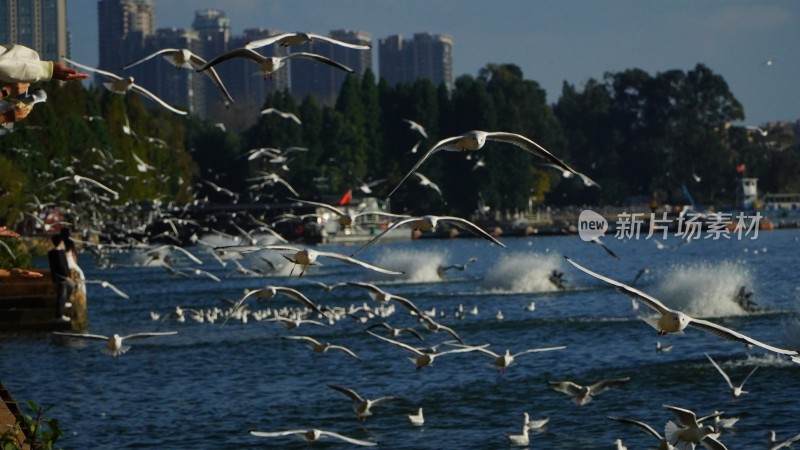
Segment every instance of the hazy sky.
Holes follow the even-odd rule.
[[[604,73],[639,68],[651,74],[671,69],[690,70],[698,63],[704,64],[727,81],[732,92],[745,107],[746,124],[760,124],[768,121],[800,119],[800,2],[771,0],[734,1],[696,0],[645,1],[639,0],[515,0],[493,1],[468,0],[156,0],[156,21],[158,27],[190,28],[197,9],[214,8],[223,10],[230,19],[233,34],[240,34],[243,29],[260,27],[325,34],[333,29],[350,29],[370,32],[377,48],[377,39],[393,34],[408,36],[424,31],[451,35],[454,40],[455,75],[475,74],[488,63],[512,63],[520,66],[526,79],[536,80],[546,91],[549,104],[557,101],[564,81],[580,86],[589,78],[601,79]],[[75,60],[95,66],[98,58],[96,0],[68,1],[68,17],[72,40],[72,55]]]

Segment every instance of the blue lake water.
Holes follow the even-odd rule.
[[[79,259],[89,280],[108,280],[131,296],[128,301],[95,284],[88,285],[90,332],[104,335],[176,330],[177,335],[131,341],[132,350],[116,359],[102,353],[100,342],[57,338],[47,333],[0,333],[0,377],[20,403],[30,399],[50,407],[48,415],[59,420],[65,433],[57,446],[67,449],[183,449],[306,448],[297,437],[258,438],[248,432],[317,427],[376,442],[388,449],[508,448],[504,433],[520,433],[523,413],[551,419],[544,430],[530,433],[531,448],[564,449],[612,449],[618,437],[631,449],[655,447],[656,441],[638,429],[608,420],[608,415],[644,420],[662,433],[666,422],[674,419],[663,403],[688,408],[703,416],[717,410],[740,419],[733,430],[723,432],[719,439],[731,449],[766,448],[768,429],[785,438],[800,431],[800,365],[691,328],[684,334],[661,337],[638,317],[650,313],[644,305],[635,311],[629,298],[567,264],[563,254],[591,269],[629,284],[641,268],[649,268],[636,285],[675,308],[709,319],[778,347],[800,348],[800,276],[800,230],[762,232],[755,240],[697,240],[684,246],[679,238],[663,241],[671,248],[659,249],[651,239],[619,240],[609,236],[604,240],[621,258],[612,260],[599,246],[581,241],[577,236],[502,239],[507,250],[477,239],[399,241],[377,244],[361,255],[368,262],[407,272],[394,278],[328,260],[303,276],[244,277],[233,272],[232,261],[223,266],[199,247],[192,250],[205,261],[201,267],[177,256],[179,268],[200,267],[222,278],[219,283],[202,276],[169,276],[162,268],[134,266],[145,258],[133,252],[114,254],[112,268],[99,268],[88,252]],[[395,326],[413,326],[425,335],[424,343],[406,335],[396,338],[413,346],[430,346],[450,338],[446,333],[429,333],[399,306],[391,316],[362,323],[347,316],[331,326],[304,325],[292,331],[273,321],[231,320],[224,326],[193,321],[151,320],[151,310],[166,316],[177,307],[199,310],[228,307],[221,299],[239,299],[245,290],[275,285],[296,287],[320,305],[377,305],[362,289],[346,286],[327,292],[308,281],[373,281],[392,293],[409,298],[422,310],[436,309],[440,322],[454,328],[468,344],[490,343],[494,352],[563,345],[568,349],[521,356],[503,374],[489,365],[490,357],[477,353],[444,355],[431,366],[416,371],[404,350],[364,333],[368,324],[386,321]],[[549,389],[548,381],[571,380],[583,385],[618,377],[631,377],[625,386],[604,392],[586,406],[576,406],[567,396]],[[392,395],[402,399],[374,407],[374,415],[365,422],[356,420],[351,401],[325,384],[348,386],[368,398]],[[320,355],[284,336],[307,335],[351,348],[363,362],[333,351]],[[755,365],[760,367],[745,386],[749,392],[736,401],[704,353],[708,353],[739,383]],[[746,314],[731,298],[744,284],[764,311]],[[300,305],[284,296],[250,304],[251,311]],[[464,271],[449,271],[439,279],[437,266],[463,262],[472,256],[478,260]],[[423,406],[426,425],[412,428],[405,416]],[[567,290],[557,290],[547,279],[552,270],[563,271]],[[675,346],[669,353],[655,353],[656,341]],[[354,446],[330,439],[321,445],[337,449]],[[324,247],[328,251],[352,252],[352,248]],[[465,312],[462,319],[454,316],[460,304]]]

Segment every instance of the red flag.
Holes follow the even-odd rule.
[[[745,164],[741,164],[737,166],[736,167],[735,169],[737,173],[744,173],[746,168],[746,166]]]
[[[351,203],[352,199],[352,189],[349,189],[340,199],[338,203],[339,206],[347,205],[347,204]]]

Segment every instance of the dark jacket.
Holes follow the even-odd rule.
[[[62,250],[54,248],[47,253],[52,278],[54,282],[59,283],[63,282],[70,276],[70,272],[65,252]]]

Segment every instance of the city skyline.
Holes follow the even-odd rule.
[[[637,68],[652,74],[674,69],[689,71],[700,62],[724,78],[745,109],[745,123],[800,119],[800,92],[796,89],[800,71],[796,33],[800,19],[800,4],[771,1],[737,2],[701,2],[679,1],[653,4],[624,0],[589,3],[570,1],[511,2],[491,5],[482,1],[399,2],[382,0],[367,3],[351,0],[320,3],[303,0],[263,2],[248,0],[156,1],[156,27],[190,28],[196,10],[215,8],[224,11],[230,19],[233,34],[241,34],[245,28],[268,28],[309,31],[324,34],[336,29],[349,29],[371,33],[375,50],[379,39],[396,34],[409,38],[419,32],[451,35],[454,42],[454,76],[475,75],[488,63],[512,63],[520,66],[526,78],[536,81],[546,90],[549,103],[557,102],[564,80],[580,88],[589,78],[601,79],[604,73]],[[97,2],[70,2],[68,12],[73,57],[89,65],[97,64]]]

